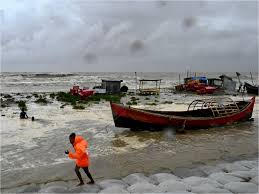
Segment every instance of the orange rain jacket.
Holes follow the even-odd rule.
[[[88,146],[88,142],[81,136],[76,136],[75,139],[74,145],[75,153],[71,152],[68,153],[69,158],[74,159],[76,163],[77,166],[82,167],[88,167],[89,165],[89,158],[86,150]]]

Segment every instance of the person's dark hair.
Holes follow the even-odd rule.
[[[76,135],[75,133],[71,133],[69,136],[69,138],[73,138],[74,139]]]

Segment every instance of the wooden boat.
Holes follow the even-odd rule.
[[[253,94],[258,95],[259,91],[258,93],[259,89],[258,91],[258,86],[255,86],[250,84],[246,82],[245,82],[244,86],[246,89],[248,94]]]
[[[194,100],[189,106],[187,111],[160,111],[139,109],[110,102],[114,121],[116,127],[129,128],[135,130],[162,130],[165,128],[193,129],[198,128],[207,128],[211,127],[228,125],[232,124],[236,122],[245,121],[249,120],[251,118],[255,101],[255,97],[253,97],[248,101],[239,101],[235,102],[229,98],[206,99],[204,100]]]

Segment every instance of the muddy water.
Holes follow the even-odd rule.
[[[73,163],[64,155],[64,150],[70,147],[67,137],[71,132],[75,132],[86,137],[90,145],[89,151],[92,159],[92,164],[91,169],[97,179],[123,176],[133,172],[140,172],[151,173],[156,171],[171,170],[180,166],[190,165],[194,163],[208,163],[235,157],[254,156],[258,154],[258,99],[253,115],[255,121],[251,122],[247,122],[225,127],[221,127],[204,130],[192,130],[188,131],[184,134],[175,134],[173,129],[169,129],[159,132],[132,132],[127,129],[115,128],[113,122],[109,103],[105,102],[98,104],[94,104],[81,111],[73,110],[70,106],[60,109],[60,103],[55,101],[51,104],[47,106],[38,105],[32,102],[27,104],[29,109],[28,114],[36,118],[35,123],[29,120],[21,121],[17,118],[19,112],[18,108],[14,106],[3,109],[5,116],[1,118],[1,179],[3,188],[15,186],[33,182],[37,183],[58,180],[66,180],[75,179],[73,168]],[[195,97],[187,96],[162,94],[160,97],[149,100],[157,99],[160,103],[156,106],[138,105],[138,107],[145,108],[165,110],[184,110],[189,102]],[[173,104],[163,104],[162,100],[172,100]],[[239,100],[242,97],[234,97]]]

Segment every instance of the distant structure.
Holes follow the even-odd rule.
[[[221,79],[217,78],[208,78],[208,85],[211,86],[218,88],[222,88],[223,83]]]
[[[139,89],[140,93],[140,94],[145,95],[151,95],[153,94],[158,95],[160,93],[160,89],[161,81],[163,79],[142,79],[138,81],[140,81]],[[155,87],[147,87],[149,88],[144,87],[144,83],[153,83],[151,82],[155,83]]]
[[[223,74],[224,75],[219,76],[222,81],[222,86],[225,91],[229,92],[233,93],[231,92],[236,92],[236,81],[232,81],[234,80],[230,77]]]
[[[106,90],[106,93],[110,93],[112,94],[116,93],[120,93],[121,83],[122,82],[124,81],[122,80],[102,80],[101,88]]]

